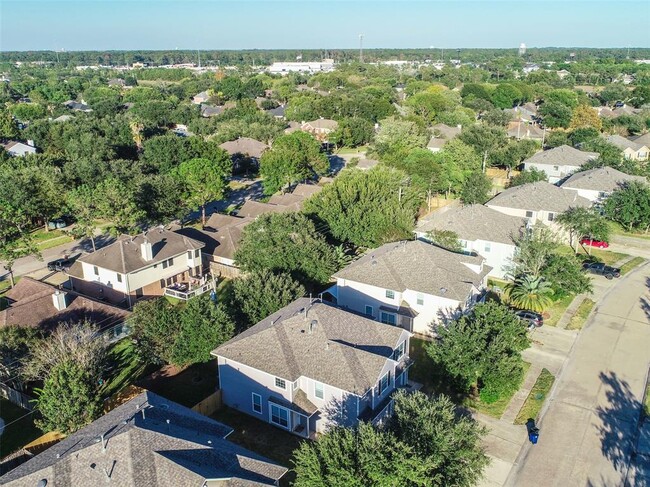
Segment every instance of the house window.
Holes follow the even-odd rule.
[[[417,306],[418,305],[423,305],[424,303],[424,298],[423,294],[419,293],[418,293],[416,297]]]
[[[381,312],[381,317],[380,321],[383,323],[395,326],[396,324],[396,315],[392,313]]]
[[[323,384],[319,382],[315,382],[314,385],[314,394],[316,398],[323,399],[324,395]]]
[[[289,411],[286,409],[272,403],[270,409],[270,414],[271,422],[277,425],[288,429],[289,425]]]
[[[275,386],[278,388],[287,390],[286,389],[286,381],[282,379],[276,377],[275,380]]]
[[[390,382],[390,372],[388,372],[380,379],[378,389],[378,395],[381,396],[386,390],[389,386]]]
[[[532,218],[533,216],[533,211],[526,211],[526,218]]]
[[[99,270],[97,266],[94,266],[93,268],[94,274],[98,276],[99,274]]]
[[[122,283],[122,275],[118,273],[116,274],[117,276],[117,282]]]
[[[366,305],[365,308],[365,314],[369,316],[373,316],[373,307],[368,305]]]
[[[294,390],[294,391],[298,389],[299,385],[299,379],[297,379],[292,385],[292,390]]]
[[[548,213],[547,219],[551,222],[554,221],[554,213]]]
[[[135,292],[136,298],[140,298],[143,297],[143,289],[141,288],[137,288]]]
[[[166,287],[166,283],[165,279],[161,279],[160,281],[160,285],[161,289]]]
[[[171,258],[164,261],[162,263],[162,268],[164,269],[173,265],[173,258]]]
[[[254,393],[252,393],[252,408],[254,412],[261,414],[262,412],[262,399],[261,395]]]
[[[394,299],[395,298],[395,294],[394,291],[390,290],[386,290],[385,293],[385,297],[390,299]]]
[[[168,264],[166,260],[162,262],[162,268],[165,269],[167,268]]]
[[[192,259],[192,252],[191,250],[187,252],[187,257],[188,259]]]
[[[405,352],[406,341],[402,341],[394,351],[393,354],[393,360],[398,361],[399,361],[404,354]]]
[[[559,166],[553,166],[553,170],[557,172],[558,170],[559,172]]]
[[[490,252],[491,250],[491,244],[490,242],[486,242],[484,246],[484,251],[486,252]]]
[[[200,249],[196,249],[194,252],[194,257],[197,258],[200,256]]]

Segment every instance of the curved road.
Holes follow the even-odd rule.
[[[650,367],[650,263],[647,263],[626,276],[601,299],[575,344],[573,351],[559,378],[538,424],[540,431],[539,443],[534,446],[527,443],[522,449],[506,483],[510,486],[566,486],[589,487],[650,486],[650,458],[632,455],[637,441],[640,415],[648,371]]]

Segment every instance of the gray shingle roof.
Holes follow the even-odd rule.
[[[593,152],[583,152],[567,145],[563,145],[549,150],[539,152],[522,162],[525,164],[530,163],[534,164],[551,165],[558,165],[581,166],[590,160],[597,158],[600,154]]]
[[[631,137],[631,141],[632,140],[638,144],[645,146],[650,148],[650,132],[635,137]]]
[[[463,302],[467,299],[473,286],[479,286],[483,278],[487,273],[488,266],[484,266],[481,273],[475,272],[465,264],[480,266],[484,259],[480,257],[454,253],[421,241],[391,242],[368,252],[362,257],[336,273],[333,277],[345,279],[386,289],[402,292],[408,289]]]
[[[631,181],[648,182],[647,179],[641,176],[632,176],[607,166],[579,172],[577,172],[561,184],[562,188],[579,189],[606,192],[611,192],[618,188],[622,183]]]
[[[271,461],[224,439],[233,429],[150,392],[145,392],[108,413],[0,478],[1,485],[34,487],[40,479],[46,479],[49,485],[60,487],[105,484],[109,475],[111,485],[143,487],[160,485],[169,486],[202,485],[208,479],[225,479],[223,486],[256,485],[272,485],[288,470]]]
[[[160,228],[156,228],[134,237],[122,236],[115,242],[90,254],[85,255],[78,259],[79,261],[124,274],[130,273],[134,271],[154,264],[183,253],[189,250],[200,249],[204,247],[203,243],[171,231]],[[144,260],[141,253],[141,244],[146,240],[152,244],[153,250],[153,259],[149,261]]]
[[[361,395],[376,384],[382,369],[396,347],[404,329],[383,324],[319,301],[310,305],[310,298],[300,298],[214,350],[211,354],[227,358],[292,382],[304,376],[355,394]]]
[[[308,198],[313,195],[319,193],[323,189],[322,186],[311,184],[307,184],[299,183],[293,190],[291,194],[297,196],[301,196],[304,198]]]
[[[241,137],[241,138],[231,141],[226,142],[221,144],[220,147],[227,151],[230,155],[241,154],[259,159],[264,151],[270,147],[261,141],[246,137]]]
[[[534,211],[547,211],[559,213],[567,210],[572,207],[586,207],[592,205],[589,200],[578,195],[576,191],[563,189],[559,187],[544,181],[540,181],[522,185],[507,189],[497,195],[485,204],[489,207],[501,207]]]
[[[452,208],[448,207],[434,213],[419,221],[417,228],[417,232],[427,232],[433,230],[445,230],[454,232],[462,239],[471,241],[480,240],[512,244],[515,238],[519,237],[526,224],[525,219],[518,217],[507,215],[479,204]]]
[[[255,218],[266,213],[283,213],[293,211],[299,211],[301,207],[300,203],[294,204],[289,206],[272,204],[253,200],[247,200],[237,212],[238,216],[242,217]]]
[[[612,135],[605,137],[606,141],[622,150],[629,148],[633,150],[633,151],[637,151],[641,148],[643,144],[638,143],[616,134]]]
[[[209,218],[204,229],[200,230],[190,227],[186,227],[182,229],[176,230],[176,232],[198,241],[203,242],[206,246],[201,250],[205,254],[211,255],[228,259],[233,259],[236,251],[241,240],[243,229],[254,220],[251,218],[244,218],[214,213]]]

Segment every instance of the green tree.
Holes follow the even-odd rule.
[[[492,94],[491,101],[498,108],[505,109],[512,108],[522,100],[522,92],[516,87],[510,84],[504,83],[498,85]]]
[[[475,149],[477,154],[486,161],[490,155],[506,146],[508,142],[507,136],[504,127],[499,127],[480,124],[468,128],[462,132],[458,137],[461,141]]]
[[[206,213],[205,208],[207,204],[213,201],[221,199],[224,197],[227,185],[226,177],[228,173],[223,167],[230,162],[225,151],[222,164],[203,158],[194,159],[181,163],[175,173],[177,178],[184,183],[185,189],[185,199],[190,207],[196,210],[200,208],[202,217],[202,224],[206,225]]]
[[[454,252],[459,252],[462,250],[462,246],[458,236],[455,232],[448,230],[438,230],[434,229],[426,233],[426,238],[433,243],[441,247]]]
[[[605,213],[608,218],[621,224],[629,231],[636,229],[640,229],[647,232],[650,227],[650,185],[643,183],[634,181],[625,184],[621,187],[613,192],[605,202]]]
[[[336,269],[336,255],[334,250],[316,230],[314,223],[301,213],[263,214],[245,228],[240,245],[235,254],[235,261],[245,272],[260,271],[265,269],[275,272],[285,272],[304,285],[322,284],[327,282]]]
[[[233,281],[233,293],[231,309],[236,310],[242,315],[242,329],[257,323],[305,294],[305,288],[286,273],[275,273],[264,269],[251,272]]]
[[[630,96],[630,92],[628,90],[626,86],[621,83],[613,83],[606,86],[599,94],[599,98],[606,104],[611,104],[618,101],[627,101]]]
[[[179,328],[175,311],[170,303],[164,298],[141,301],[134,306],[130,321],[132,328],[132,336],[135,340],[137,352],[144,362],[160,365],[167,363],[172,363],[173,343]]]
[[[3,263],[3,267],[9,272],[11,286],[14,287],[13,265],[18,258],[30,255],[35,255],[40,259],[40,254],[30,233],[29,234],[30,219],[20,207],[7,202],[0,199],[0,259]]]
[[[16,139],[19,135],[19,131],[17,123],[14,118],[10,112],[6,110],[2,110],[0,113],[0,139]]]
[[[369,143],[374,133],[374,129],[373,124],[362,118],[354,117],[339,120],[337,129],[329,136],[330,141],[338,146],[355,147]]]
[[[539,114],[542,116],[545,126],[551,128],[568,128],[570,124],[573,115],[571,107],[557,101],[546,101],[539,107]]]
[[[483,172],[472,172],[464,182],[462,188],[460,195],[461,200],[465,205],[478,204],[484,204],[490,197],[490,193],[492,189],[492,182]]]
[[[579,105],[573,109],[569,129],[574,130],[582,128],[592,128],[598,131],[602,130],[602,122],[596,111],[593,107],[583,104],[584,105]]]
[[[96,250],[95,241],[96,220],[99,216],[95,192],[88,185],[82,185],[66,193],[67,206],[75,216],[76,220],[73,233],[78,238],[90,238],[94,252]]]
[[[591,278],[582,270],[582,262],[574,255],[569,255],[553,252],[547,259],[541,271],[541,277],[550,285],[553,290],[553,299],[558,300],[565,296],[592,292]]]
[[[508,283],[505,288],[506,294],[510,302],[515,306],[521,309],[536,311],[542,311],[551,304],[553,291],[551,285],[542,277],[535,277],[531,275],[524,275],[515,279],[514,283]]]
[[[394,161],[406,156],[411,150],[418,147],[423,149],[428,140],[426,130],[410,120],[404,120],[393,117],[390,117],[381,121],[379,129],[375,136],[373,149],[382,161]]]
[[[211,351],[231,338],[234,333],[234,325],[223,305],[214,303],[208,294],[192,298],[180,310],[178,321],[180,326],[174,338],[171,353],[171,360],[174,365],[183,366],[197,363],[206,362],[212,359]]]
[[[22,386],[23,382],[20,370],[27,358],[32,348],[42,336],[40,331],[29,326],[11,325],[0,327],[0,381],[18,390],[22,390]]]
[[[309,134],[299,131],[278,137],[273,144],[272,148],[263,153],[260,162],[260,173],[263,178],[264,190],[266,194],[272,194],[288,186],[313,177],[326,174],[329,169],[329,163],[326,155],[321,152],[319,142]]]
[[[416,214],[422,199],[409,187],[405,174],[394,169],[378,166],[367,172],[352,170],[345,171],[336,178],[334,182],[324,187],[322,191],[305,202],[304,211],[320,222],[324,222],[333,236],[340,241],[353,243],[358,246],[374,247],[384,243],[410,237],[414,227]]]
[[[107,178],[98,184],[95,189],[95,198],[99,215],[103,218],[112,222],[115,233],[130,233],[134,232],[146,217],[145,212],[137,206],[132,190],[123,182],[117,178],[112,176]]]
[[[526,333],[526,328],[507,306],[492,301],[477,305],[469,313],[449,322],[446,326],[439,326],[437,330],[441,340],[427,345],[427,353],[431,358],[436,368],[444,376],[443,380],[460,393],[467,393],[476,385],[479,389],[490,386],[490,377],[494,388],[498,385],[501,391],[516,389],[523,376],[523,361],[520,353],[530,345]],[[508,372],[504,375],[490,376],[493,371],[504,369]],[[507,367],[499,367],[503,362]]]
[[[605,218],[598,212],[592,208],[574,207],[557,216],[557,222],[569,234],[569,244],[577,251],[580,239],[585,236],[595,239],[605,241],[609,239],[609,227]]]

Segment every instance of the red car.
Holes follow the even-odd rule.
[[[606,242],[585,237],[580,240],[580,244],[582,245],[586,245],[598,248],[608,248],[609,246],[610,245]]]

